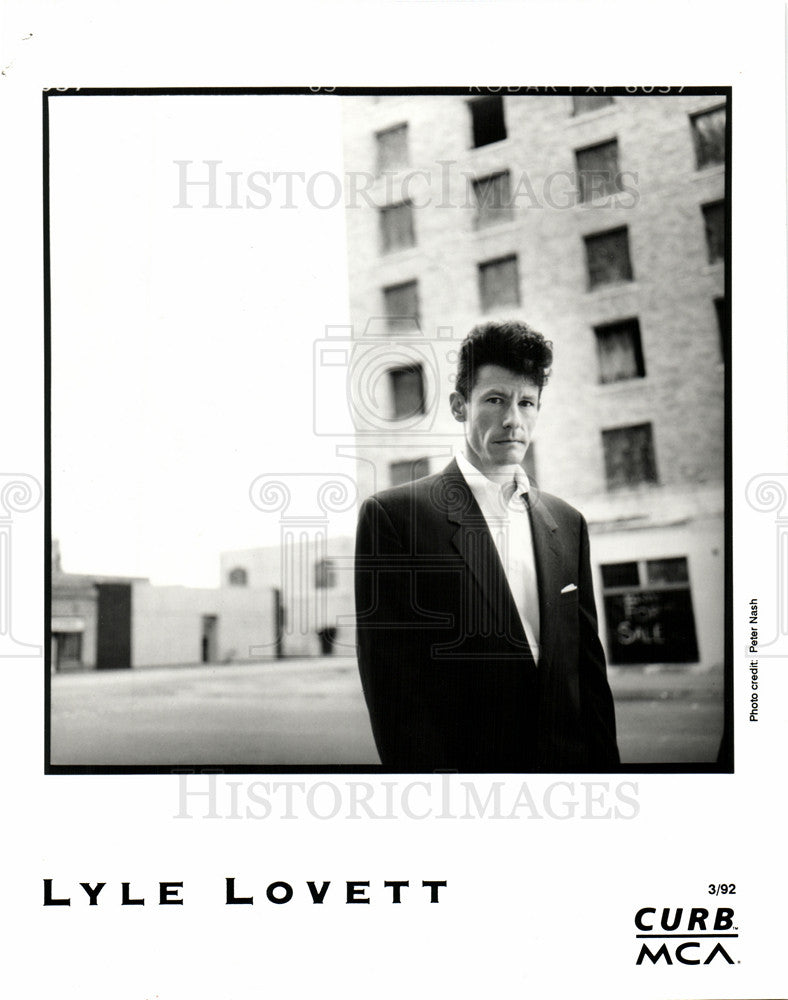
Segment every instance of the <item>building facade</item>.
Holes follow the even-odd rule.
[[[570,95],[364,96],[343,99],[352,350],[347,372],[349,409],[355,427],[359,496],[443,468],[462,437],[448,410],[458,343],[475,324],[493,317],[520,317],[553,341],[555,362],[526,469],[540,487],[578,506],[589,522],[601,635],[612,666],[675,664],[701,671],[723,664],[725,362],[728,311],[725,299],[726,106],[723,95],[610,96],[599,93]]]

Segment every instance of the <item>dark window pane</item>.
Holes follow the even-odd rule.
[[[416,364],[389,370],[389,374],[392,390],[394,416],[397,420],[425,413],[425,400],[423,370],[421,365]]]
[[[573,108],[573,114],[577,115],[597,110],[600,108],[613,103],[613,97],[604,95],[582,95],[582,96],[572,96]]]
[[[336,568],[333,560],[327,559],[316,561],[315,568],[315,588],[322,589],[333,588],[336,584]]]
[[[470,105],[473,131],[473,147],[479,147],[505,139],[507,134],[504,115],[503,98],[498,96],[491,96],[472,101]]]
[[[709,262],[713,263],[724,258],[725,248],[725,206],[723,200],[702,206]]]
[[[697,168],[725,162],[725,146],[726,110],[724,106],[691,116],[691,121],[696,157]]]
[[[595,328],[600,377],[600,382],[605,384],[628,379],[645,376],[645,368],[641,342],[639,323],[636,318]]]
[[[378,173],[397,170],[408,165],[409,160],[408,149],[408,126],[403,124],[376,134],[377,156],[377,169]]]
[[[585,237],[589,282],[591,288],[610,283],[632,280],[632,270],[629,249],[627,228],[626,227]]]
[[[596,197],[614,193],[621,189],[618,161],[618,145],[616,140],[612,140],[576,151],[576,158],[580,196],[581,201],[589,201]]]
[[[488,262],[479,265],[480,296],[482,312],[486,313],[497,307],[520,304],[519,283],[519,277],[516,257],[512,256]]]
[[[392,486],[397,486],[422,477],[429,474],[429,459],[425,458],[395,462],[390,464],[390,477]]]
[[[610,489],[645,483],[653,483],[657,481],[657,474],[652,435],[652,428],[650,423],[602,431],[603,446],[607,484]]]
[[[477,211],[475,223],[477,228],[482,228],[511,220],[512,216],[512,208],[510,196],[510,177],[508,172],[504,172],[495,175],[473,181],[473,191]]]
[[[248,582],[247,572],[244,568],[238,567],[231,570],[228,575],[228,583],[232,586],[246,586]]]
[[[663,559],[649,560],[646,564],[649,583],[689,583],[687,561],[683,556]]]
[[[389,252],[415,245],[412,207],[409,202],[385,207],[380,210],[381,236],[383,252]]]
[[[639,574],[637,562],[626,562],[622,563],[610,564],[601,566],[603,585],[605,589],[612,588],[635,586],[639,586]]]
[[[419,309],[418,284],[415,280],[383,289],[384,307],[387,320],[387,329],[391,332],[412,331],[419,328]]]
[[[714,304],[718,327],[721,353],[723,359],[727,358],[727,351],[730,340],[730,327],[726,299],[723,295],[723,297],[714,298]]]

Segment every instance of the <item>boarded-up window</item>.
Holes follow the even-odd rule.
[[[584,237],[587,259],[589,288],[593,288],[606,284],[632,280],[633,275],[630,257],[627,228],[624,227]]]
[[[231,569],[228,575],[228,584],[231,586],[247,586],[248,582],[248,575],[246,569],[239,567]]]
[[[385,171],[395,171],[408,165],[409,160],[408,145],[408,124],[402,124],[376,133],[377,162],[377,170],[379,174]]]
[[[602,437],[607,485],[609,489],[613,489],[645,483],[657,483],[657,473],[653,442],[652,427],[650,423],[638,425],[602,430]]]
[[[580,200],[584,202],[606,195],[615,193],[621,189],[618,159],[618,144],[616,139],[584,148],[576,150],[576,159]]]
[[[723,200],[702,206],[708,255],[708,262],[713,263],[724,258],[725,250],[725,206]]]
[[[578,95],[572,97],[573,110],[573,114],[577,115],[595,111],[605,106],[613,103],[613,97],[605,95]]]
[[[479,264],[479,280],[481,307],[482,312],[486,313],[503,306],[520,304],[519,279],[517,256],[510,256]]]
[[[392,486],[401,485],[429,474],[429,459],[425,458],[394,462],[390,464],[390,481]]]
[[[475,222],[476,228],[483,228],[511,220],[512,216],[512,208],[510,190],[510,176],[508,172],[503,172],[473,181],[473,191],[476,208],[476,215]]]
[[[723,106],[691,116],[691,124],[696,157],[696,164],[699,169],[706,166],[725,162],[726,108]]]
[[[415,330],[419,328],[419,308],[418,285],[417,281],[411,281],[384,288],[383,293],[387,329],[393,333]]]
[[[504,112],[503,98],[499,96],[490,96],[475,100],[470,103],[470,110],[472,119],[473,147],[479,147],[505,139],[507,135]]]
[[[413,246],[415,245],[415,234],[414,230],[412,206],[408,201],[399,204],[385,207],[380,210],[381,239],[382,251],[386,253]]]
[[[604,384],[645,376],[645,368],[638,320],[635,318],[599,326],[594,329],[596,339],[599,368],[600,382]]]
[[[322,559],[315,562],[315,587],[318,589],[326,589],[335,587],[337,575],[334,561],[330,559]]]
[[[393,414],[395,419],[403,419],[425,413],[425,399],[423,370],[420,364],[390,369],[388,373],[392,390]]]

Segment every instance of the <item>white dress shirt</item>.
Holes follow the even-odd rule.
[[[512,470],[511,475],[501,475],[492,480],[474,467],[462,453],[458,453],[456,459],[459,467],[482,512],[495,544],[535,662],[538,664],[540,626],[538,585],[530,519],[526,503],[529,484],[526,474],[519,466]]]

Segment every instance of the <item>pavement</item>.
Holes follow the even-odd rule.
[[[323,658],[100,671],[53,675],[51,690],[51,764],[71,766],[303,766],[366,766],[378,763],[355,661],[352,657]],[[681,668],[627,668],[608,669],[615,700],[622,762],[637,764],[705,763],[715,761],[722,733],[722,669],[700,674]]]

